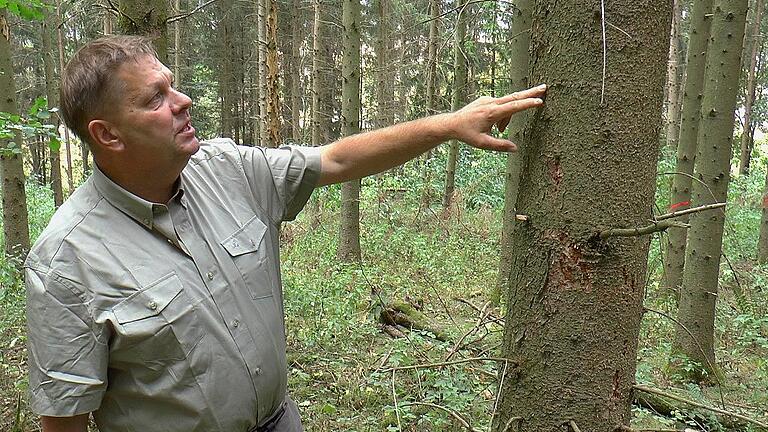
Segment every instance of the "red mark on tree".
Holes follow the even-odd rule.
[[[686,207],[686,206],[690,205],[690,201],[683,201],[681,202],[680,202],[670,205],[670,210],[672,210],[673,211],[682,207]]]
[[[549,174],[552,179],[555,186],[559,186],[563,177],[563,174],[559,159],[558,157],[554,159],[548,160],[547,165],[549,169]]]
[[[763,196],[762,201],[762,208],[768,208],[768,194],[767,194]]]

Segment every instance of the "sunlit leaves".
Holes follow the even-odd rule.
[[[0,9],[6,9],[11,13],[16,15],[23,19],[32,21],[33,20],[37,20],[39,21],[44,19],[44,11],[51,8],[51,6],[39,0],[0,0]]]

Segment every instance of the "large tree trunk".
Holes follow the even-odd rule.
[[[515,225],[515,206],[517,198],[520,175],[520,153],[508,153],[505,176],[504,210],[503,209],[498,278],[490,299],[493,305],[499,304],[511,270],[513,252],[512,247],[512,235]],[[509,33],[514,36],[508,43],[511,58],[515,58],[510,67],[510,81],[512,85],[511,91],[518,91],[526,89],[531,85],[528,78],[529,68],[529,55],[531,19],[533,0],[518,0],[516,4],[515,13]],[[512,140],[517,144],[519,149],[524,145],[522,133],[529,118],[529,112],[524,112],[513,117],[508,126],[508,132]]]
[[[683,0],[674,0],[672,23],[670,38],[666,93],[667,93],[667,108],[666,119],[667,123],[666,132],[666,141],[668,146],[676,149],[678,141],[680,130],[681,101],[680,92],[682,86],[684,66],[683,68],[682,36],[681,32]]]
[[[46,17],[41,26],[41,33],[46,93],[49,108],[58,106],[58,93],[55,83],[55,72],[53,48],[51,35],[53,18],[50,14],[50,12],[46,12]],[[63,195],[61,178],[60,157],[60,146],[57,141],[56,143],[49,143],[50,159],[50,172],[51,188],[53,192],[55,208],[58,208],[63,202]],[[52,120],[57,136],[59,123],[55,115]]]
[[[302,75],[300,52],[300,47],[302,43],[302,21],[303,15],[300,8],[301,6],[300,0],[293,0],[291,14],[291,51],[290,96],[291,128],[291,136],[294,143],[301,143],[303,139],[302,135],[300,119],[301,113],[300,109],[301,105],[301,93],[300,78]]]
[[[517,204],[518,212],[529,216],[529,221],[515,226],[503,352],[503,357],[515,360],[502,367],[503,382],[495,431],[563,432],[572,420],[582,431],[611,432],[629,424],[649,237],[600,237],[598,233],[610,227],[637,227],[647,225],[653,203],[666,62],[672,3],[646,0],[618,0],[604,3],[606,12],[601,13],[602,2],[595,0],[570,1],[536,0],[533,8],[531,40],[530,82],[550,84],[544,109],[534,115],[521,153],[522,173]],[[601,30],[605,19],[630,34]],[[603,33],[608,50],[603,52]]]
[[[451,109],[455,111],[461,108],[466,101],[467,73],[467,67],[466,54],[464,51],[464,45],[466,37],[468,0],[456,0],[456,4],[458,16],[456,20],[456,26],[454,40],[454,77],[453,90]],[[446,175],[443,202],[443,208],[445,215],[449,212],[454,200],[455,186],[455,173],[458,162],[459,150],[459,141],[455,140],[451,140],[449,147],[449,151],[448,160],[446,168]]]
[[[64,138],[66,161],[67,184],[68,188],[68,194],[72,193],[74,189],[74,185],[71,150],[71,142],[69,133],[69,129],[65,127],[64,130]],[[56,13],[57,21],[62,24],[57,26],[57,46],[59,65],[59,70],[63,71],[65,66],[64,53],[63,27],[60,0],[56,0]]]
[[[687,58],[687,72],[682,100],[681,126],[677,151],[675,175],[673,173],[670,203],[670,211],[687,209],[690,205],[692,176],[696,154],[702,95],[704,84],[704,73],[708,40],[710,33],[712,0],[697,0],[693,6]],[[674,227],[667,230],[668,237],[665,254],[662,286],[665,292],[679,294],[679,289],[682,282],[687,236],[687,229]],[[677,219],[687,223],[688,216]]]
[[[29,249],[29,234],[24,173],[22,155],[22,143],[21,136],[18,132],[13,141],[6,142],[0,141],[0,179],[2,186],[3,229],[5,243],[4,248],[6,258],[13,261],[19,267]],[[0,112],[6,112],[14,115],[18,113],[16,102],[16,90],[14,80],[14,73],[11,60],[10,27],[7,21],[5,8],[0,8],[0,95]]]
[[[256,16],[258,21],[256,26],[258,35],[257,39],[258,61],[258,90],[259,120],[260,142],[260,146],[270,146],[270,134],[268,120],[268,98],[269,92],[268,87],[267,46],[267,26],[268,0],[256,0],[257,12]]]
[[[428,44],[426,98],[425,115],[432,115],[437,113],[437,94],[438,90],[437,85],[437,63],[439,31],[440,0],[429,0],[430,16],[430,22]],[[427,207],[431,206],[433,191],[431,183],[430,164],[432,157],[432,150],[428,150],[424,156],[424,163],[422,169],[422,173],[423,187],[421,199],[422,206]]]
[[[143,35],[151,38],[159,58],[163,63],[167,63],[168,45],[168,38],[166,21],[168,17],[168,5],[166,0],[120,0],[119,5],[121,13],[118,23],[118,27],[121,34],[132,35]]]
[[[750,37],[752,41],[747,41],[750,47],[750,61],[747,78],[744,106],[744,121],[742,130],[739,163],[739,175],[744,175],[749,174],[751,155],[753,144],[754,125],[752,123],[752,112],[754,103],[756,96],[756,83],[757,63],[758,55],[760,51],[760,31],[764,4],[764,0],[756,0],[751,33]]]
[[[278,147],[282,141],[281,134],[281,126],[279,95],[280,95],[277,41],[278,18],[277,13],[277,0],[265,0],[267,8],[266,10],[267,14],[265,26],[266,38],[266,61],[267,73],[266,77],[267,87],[267,111],[268,147]]]
[[[360,87],[360,51],[361,47],[360,22],[361,9],[360,0],[343,0],[343,29],[342,98],[342,135],[347,136],[359,133],[359,114],[361,106]],[[337,253],[339,259],[348,262],[360,261],[361,257],[359,226],[359,210],[360,180],[354,180],[342,184],[342,204],[340,218],[340,226],[339,243]]]
[[[726,201],[730,172],[731,147],[740,71],[740,64],[748,0],[715,0],[713,4],[713,18],[705,68],[705,88],[702,102],[698,141],[707,144],[698,146],[694,176],[698,181],[693,184],[692,202],[695,206]],[[676,329],[671,366],[680,366],[678,359],[682,356],[686,358],[684,367],[679,368],[680,375],[693,381],[712,380],[718,372],[715,365],[714,338],[715,307],[719,280],[719,268],[725,212],[719,210],[705,213],[696,213],[690,216],[690,229],[677,319],[682,325]],[[697,365],[691,369],[691,362]]]

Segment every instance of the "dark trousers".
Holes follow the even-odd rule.
[[[269,419],[265,423],[250,430],[249,432],[302,432],[304,431],[297,405],[290,397],[286,397],[286,400],[282,407]]]

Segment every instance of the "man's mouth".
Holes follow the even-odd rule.
[[[186,133],[194,130],[191,125],[191,122],[187,121],[185,124],[177,133],[181,134],[182,133]]]

